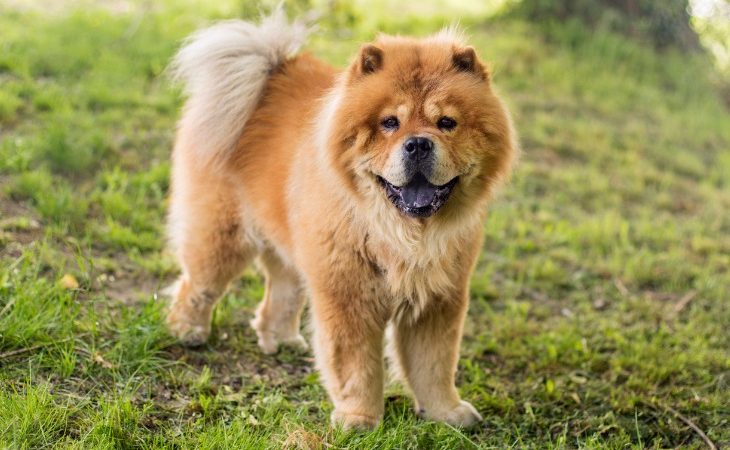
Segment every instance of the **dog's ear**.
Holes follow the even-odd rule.
[[[379,71],[383,65],[383,50],[376,46],[371,44],[367,44],[361,48],[358,63],[358,73],[365,75]]]
[[[479,60],[473,47],[469,46],[455,49],[453,54],[452,61],[454,67],[457,71],[471,73],[475,74],[485,80],[488,80],[489,76],[487,68]]]

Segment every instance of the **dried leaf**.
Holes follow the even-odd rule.
[[[111,369],[113,366],[110,362],[104,359],[102,355],[98,352],[95,352],[92,358],[93,362],[107,369]]]
[[[69,290],[74,290],[79,288],[79,284],[77,280],[73,275],[69,274],[65,274],[60,280],[59,283],[62,288]]]

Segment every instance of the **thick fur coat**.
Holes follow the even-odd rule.
[[[182,269],[167,320],[172,333],[188,344],[200,344],[208,338],[213,305],[247,264],[255,260],[266,277],[266,292],[252,322],[264,352],[275,352],[280,344],[307,345],[300,333],[300,316],[307,297],[311,300],[314,352],[322,380],[334,404],[333,421],[348,427],[373,427],[382,418],[385,338],[388,333],[392,360],[403,381],[412,391],[417,413],[427,418],[466,427],[481,418],[475,409],[458,395],[454,382],[463,322],[467,310],[469,277],[479,253],[487,205],[495,188],[508,176],[516,153],[515,137],[508,112],[492,89],[489,71],[458,33],[450,30],[422,39],[384,36],[362,47],[348,68],[338,71],[308,54],[296,54],[306,35],[305,26],[288,23],[280,10],[257,25],[239,21],[224,22],[194,34],[179,52],[172,66],[188,97],[174,147],[168,234]]]

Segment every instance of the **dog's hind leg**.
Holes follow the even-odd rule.
[[[255,318],[251,322],[252,327],[256,330],[259,345],[265,353],[269,354],[277,352],[279,344],[289,344],[306,350],[307,345],[300,333],[300,318],[305,302],[305,298],[299,275],[293,267],[288,267],[274,251],[266,250],[261,255],[259,261],[266,278],[265,295],[257,309]]]
[[[194,346],[203,344],[207,339],[211,330],[212,311],[217,301],[225,292],[230,282],[240,274],[252,254],[249,249],[235,243],[236,238],[231,236],[229,242],[212,236],[200,237],[188,243],[179,250],[179,259],[184,272],[176,283],[167,319],[169,331],[184,344]]]
[[[230,282],[240,275],[246,264],[251,261],[257,251],[256,245],[246,237],[233,186],[210,167],[197,167],[193,170],[194,164],[186,164],[186,155],[180,153],[173,168],[173,183],[169,219],[169,233],[182,273],[174,288],[172,301],[167,317],[167,324],[171,334],[187,345],[199,345],[205,342],[210,334],[212,313],[215,303],[225,292]]]

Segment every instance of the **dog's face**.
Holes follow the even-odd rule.
[[[331,134],[333,158],[338,168],[358,197],[367,198],[376,203],[387,202],[406,216],[420,218],[434,217],[441,209],[467,208],[477,200],[488,197],[490,189],[508,171],[514,151],[513,135],[507,111],[491,90],[489,74],[472,49],[443,33],[434,37],[421,40],[387,37],[363,47],[358,57],[345,74],[344,84]]]

